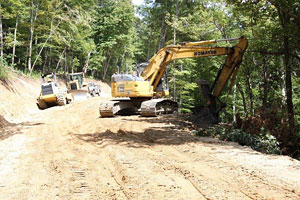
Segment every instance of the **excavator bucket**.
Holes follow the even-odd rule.
[[[203,106],[205,107],[200,108],[195,114],[190,117],[190,121],[191,121],[195,124],[200,127],[205,127],[210,126],[216,124],[220,122],[219,119],[218,112],[214,108],[207,106]]]
[[[226,105],[221,102],[221,105],[219,109],[217,109],[216,98],[211,94],[211,90],[208,82],[204,80],[197,81],[200,86],[202,91],[202,94],[206,100],[207,104],[208,105],[198,108],[194,109],[194,114],[190,119],[192,122],[200,127],[204,127],[219,123],[219,113]]]

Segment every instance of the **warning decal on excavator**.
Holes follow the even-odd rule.
[[[207,55],[212,54],[210,55],[215,54],[217,53],[216,50],[212,50],[208,51],[204,51],[198,52],[194,52],[194,56],[195,56]]]

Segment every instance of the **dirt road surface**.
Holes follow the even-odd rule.
[[[179,116],[172,115],[154,118],[145,118],[137,116],[122,116],[114,118],[99,118],[98,109],[102,97],[96,97],[86,101],[78,102],[62,107],[55,107],[42,111],[31,113],[24,122],[11,124],[3,130],[0,140],[0,199],[126,199],[255,199],[300,199],[300,162],[285,156],[265,155],[233,143],[219,141],[215,139],[197,137],[190,134],[190,125]]]

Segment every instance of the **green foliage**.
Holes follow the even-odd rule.
[[[8,72],[7,61],[6,63],[5,59],[1,59],[0,57],[0,80],[4,80],[8,78]]]
[[[195,134],[202,137],[206,137],[210,136],[219,138],[219,140],[236,142],[243,146],[248,146],[255,150],[266,153],[271,154],[279,154],[280,152],[279,142],[277,141],[275,137],[269,134],[264,132],[264,130],[261,130],[261,134],[257,135],[252,135],[243,131],[239,129],[230,128],[221,126],[213,126],[215,127],[205,128],[207,129],[202,129]]]

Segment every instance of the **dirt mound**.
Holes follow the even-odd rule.
[[[0,115],[0,131],[2,127],[3,128],[10,125],[11,123],[8,122],[4,117]]]

